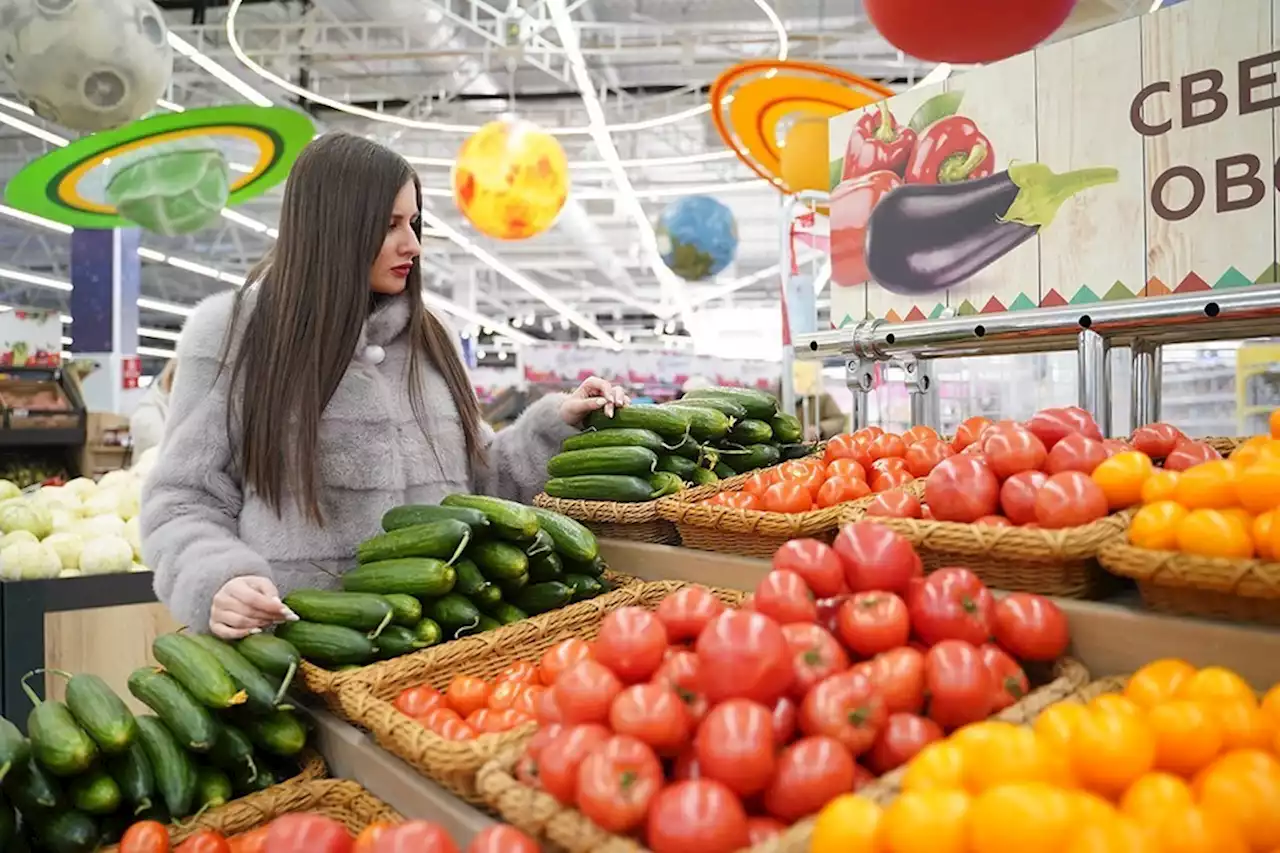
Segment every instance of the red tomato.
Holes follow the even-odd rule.
[[[717,497],[719,504],[732,509],[757,511],[761,509],[759,496],[745,491],[720,493]]]
[[[1105,493],[1089,475],[1075,470],[1052,474],[1036,495],[1036,523],[1045,528],[1058,529],[1079,526],[1090,523],[1107,515],[1110,509]]]
[[[616,735],[590,752],[579,766],[577,790],[577,809],[607,832],[618,834],[628,833],[643,823],[651,802],[663,785],[663,767],[651,748],[638,739],[624,735]]]
[[[626,683],[638,683],[651,677],[661,663],[668,646],[667,633],[662,621],[651,611],[638,607],[623,607],[606,615],[601,623],[598,636],[593,645],[592,656]]]
[[[925,688],[929,698],[929,717],[947,731],[983,719],[992,713],[995,685],[991,673],[984,663],[978,650],[974,645],[958,640],[944,640],[931,648],[925,657]]]
[[[845,670],[850,666],[849,658],[835,637],[821,626],[814,624],[793,624],[782,627],[791,654],[794,677],[792,689],[795,695],[802,697],[815,685],[829,676]]]
[[[948,458],[939,463],[926,479],[925,492],[925,501],[930,507],[935,518],[942,521],[971,522],[979,517],[996,514],[998,510],[999,480],[986,463],[974,457],[961,454]]]
[[[168,853],[170,849],[170,842],[167,828],[160,822],[147,820],[134,823],[125,831],[119,843],[120,853]]]
[[[366,825],[356,837],[353,848],[353,853],[373,853],[380,837],[396,824],[385,821],[379,821]],[[232,853],[245,853],[233,844]]]
[[[1035,521],[1035,497],[1049,476],[1041,471],[1026,471],[1010,476],[1001,487],[999,497],[1000,508],[1014,525],[1024,525]]]
[[[1074,433],[1065,437],[1055,445],[1045,461],[1044,470],[1051,475],[1065,471],[1079,471],[1090,475],[1096,467],[1108,457],[1106,448],[1100,440],[1092,439],[1078,433]]]
[[[852,791],[856,792],[863,787],[871,783],[876,781],[876,776],[861,764],[855,764],[855,775],[852,787]]]
[[[551,724],[539,728],[525,745],[525,755],[535,760],[539,758],[547,745],[564,731],[565,727],[559,724]]]
[[[710,620],[725,609],[725,605],[703,586],[691,585],[682,588],[666,598],[659,605],[655,613],[665,627],[670,642],[677,643],[695,639]]]
[[[777,838],[788,829],[785,824],[772,818],[752,816],[747,819],[748,843],[751,847]]]
[[[908,540],[884,526],[870,522],[856,522],[841,529],[834,542],[834,548],[843,563],[846,583],[852,592],[873,591],[904,592],[911,580],[924,574],[922,563],[914,548]]]
[[[716,703],[733,698],[746,698],[770,705],[789,689],[792,676],[791,663],[782,629],[775,621],[760,613],[728,610],[713,620],[697,639],[695,649],[698,659],[700,684],[709,701]]]
[[[1068,420],[1075,428],[1078,433],[1092,439],[1101,441],[1103,437],[1100,428],[1091,414],[1083,408],[1076,406],[1069,406],[1062,409]]]
[[[869,475],[872,479],[877,474],[882,474],[897,471],[906,471],[907,467],[905,461],[902,457],[893,456],[891,457],[882,457],[874,460],[870,470]]]
[[[655,853],[732,853],[747,846],[749,842],[746,813],[740,801],[727,787],[713,780],[700,779],[677,782],[667,787],[654,798],[648,815],[646,838],[649,848]]]
[[[1030,689],[1028,678],[1018,663],[996,645],[986,643],[979,650],[984,663],[992,675],[994,686],[992,712],[998,712],[1014,704],[1026,695]]]
[[[487,827],[475,835],[465,853],[539,853],[541,848],[533,839],[514,827],[504,824],[496,824]]]
[[[839,636],[847,648],[860,657],[868,658],[906,644],[910,636],[911,626],[906,605],[900,597],[893,593],[883,592],[859,592],[844,603],[838,613]]]
[[[982,444],[982,448],[992,472],[1002,480],[1016,473],[1038,469],[1044,464],[1048,452],[1041,440],[1029,430],[1016,423],[996,425],[987,432]]]
[[[761,579],[754,592],[755,609],[782,625],[794,623],[812,623],[817,619],[817,613],[812,593],[799,573],[786,570],[772,570]]]
[[[701,770],[697,762],[696,753],[691,745],[677,757],[672,767],[671,777],[672,781],[702,778]]]
[[[537,683],[541,680],[538,665],[527,661],[516,661],[506,667],[494,680],[498,682],[510,681],[528,684]]]
[[[800,728],[807,736],[825,735],[838,741],[856,757],[871,748],[888,714],[883,699],[868,676],[852,670],[829,677],[814,687],[805,697],[800,710]]]
[[[994,626],[995,641],[1018,660],[1047,662],[1055,660],[1065,653],[1070,640],[1066,617],[1054,602],[1042,596],[1028,593],[1015,592],[1007,595],[996,603]]]
[[[827,442],[824,454],[824,460],[829,463],[836,459],[846,458],[854,460],[864,469],[870,466],[871,460],[868,454],[866,444],[857,440],[852,435],[842,434],[834,437]]]
[[[374,843],[374,853],[459,853],[456,845],[446,830],[437,824],[422,820],[411,820],[404,823],[388,827]],[[273,853],[276,847],[267,848]]]
[[[1108,455],[1108,458],[1122,452],[1126,452],[1133,449],[1128,443],[1122,440],[1108,438],[1103,440],[1103,445]]]
[[[652,679],[653,683],[669,687],[677,692],[691,690],[696,687],[698,670],[698,660],[696,654],[688,649],[674,647]]]
[[[824,467],[815,467],[804,466],[798,461],[792,461],[784,465],[802,466],[793,468],[783,475],[782,483],[802,486],[809,494],[811,499],[815,499],[826,479]]]
[[[768,813],[787,823],[792,823],[817,812],[831,800],[852,790],[855,779],[855,763],[848,751],[840,742],[826,736],[815,736],[802,739],[783,750],[777,761],[777,769],[764,795],[764,806]]]
[[[881,427],[873,425],[859,429],[853,433],[853,437],[857,440],[868,443],[875,438],[885,434],[885,430]]]
[[[588,658],[577,663],[559,677],[551,691],[562,720],[569,724],[602,723],[607,721],[610,708],[614,699],[622,689],[623,685],[610,669],[597,661]]]
[[[1165,423],[1154,423],[1140,427],[1134,431],[1129,441],[1133,448],[1144,453],[1152,459],[1163,459],[1171,454],[1178,443],[1187,437],[1177,428]]]
[[[603,725],[590,724],[565,727],[555,738],[545,744],[538,757],[538,773],[543,789],[564,805],[571,806],[576,802],[579,767],[588,754],[608,740],[611,734]]]
[[[906,485],[913,481],[915,477],[905,469],[892,469],[871,475],[870,485],[873,492],[883,492]]]
[[[337,821],[317,814],[301,813],[288,813],[273,819],[267,834],[266,849],[274,853],[347,853],[351,850],[354,840],[345,826]],[[384,846],[381,838],[376,851],[392,851],[391,846]],[[451,848],[437,848],[441,851],[447,851]]]
[[[1057,31],[1075,8],[1074,0],[1047,0],[1028,8],[1019,0],[985,0],[961,14],[953,5],[935,0],[869,0],[864,6],[866,15],[885,40],[906,54],[935,62],[990,63],[1028,51]]]
[[[771,486],[779,481],[779,475],[776,469],[768,468],[751,474],[741,488],[742,492],[750,495],[761,496]]]
[[[851,597],[851,593],[843,593],[836,596],[820,599],[816,603],[818,614],[818,624],[834,636],[838,634],[838,612],[844,601]]]
[[[863,479],[839,476],[835,476],[827,479],[818,490],[814,500],[818,508],[825,508],[846,502],[856,500],[871,494],[871,488]]]
[[[1183,440],[1177,444],[1174,450],[1165,458],[1163,466],[1166,470],[1182,471],[1204,462],[1223,458],[1218,451],[1206,443],[1198,441]]]
[[[932,720],[909,713],[890,714],[878,738],[866,758],[868,766],[878,775],[883,775],[907,763],[928,744],[942,739],[943,733],[940,727]]]
[[[396,698],[394,705],[401,713],[411,717],[420,717],[444,704],[444,696],[430,684],[404,689]]]
[[[430,711],[424,716],[416,719],[427,729],[438,733],[445,724],[452,722],[460,722],[462,718],[457,712],[447,708],[437,708]],[[477,713],[473,710],[472,714]]]
[[[794,572],[802,577],[811,592],[819,599],[837,595],[845,590],[844,571],[839,557],[831,547],[817,539],[793,539],[787,541],[773,554],[772,565],[775,570],[785,570]]]
[[[460,720],[454,719],[444,720],[438,727],[432,730],[443,739],[453,741],[461,741],[473,739],[478,734],[475,730]]]
[[[914,477],[925,477],[943,460],[955,454],[954,450],[948,445],[939,440],[933,439],[926,439],[910,445],[905,456],[906,468]]]
[[[816,472],[820,474],[824,472],[826,467],[825,463],[815,459],[806,458],[784,462],[777,467],[780,480],[798,480],[803,481],[808,479]]]
[[[775,745],[771,710],[765,706],[745,699],[732,699],[712,708],[699,727],[694,743],[698,765],[703,777],[719,781],[741,796],[750,796],[760,792],[768,785],[775,768]]]
[[[449,706],[461,716],[465,716],[488,705],[489,696],[493,687],[483,679],[473,676],[459,674],[452,679],[446,690],[445,697]]]
[[[865,480],[867,475],[866,469],[856,460],[851,458],[837,458],[826,464],[825,473],[826,478],[841,477],[853,479]]]
[[[931,646],[945,640],[961,640],[976,646],[985,643],[991,639],[995,605],[993,595],[974,573],[965,568],[949,567],[940,569],[912,585],[906,600],[912,626],[921,640]]]
[[[992,423],[989,419],[981,417],[971,417],[962,422],[958,428],[952,443],[953,450],[959,452],[977,442],[983,430]]]
[[[793,480],[776,483],[770,487],[761,497],[762,508],[766,511],[780,513],[796,513],[807,512],[813,508],[813,493],[806,484]]]
[[[917,649],[906,646],[879,655],[872,661],[869,670],[872,681],[884,700],[887,711],[892,714],[900,712],[919,713],[924,704],[924,654]]]
[[[563,722],[563,713],[560,711],[554,690],[549,688],[538,696],[538,706],[535,710],[535,716],[538,722],[544,726],[553,723]]]
[[[939,441],[939,435],[935,430],[927,426],[919,425],[908,428],[902,435],[903,442],[909,447],[918,443],[930,441]]]
[[[873,461],[884,458],[891,457],[901,458],[906,455],[907,445],[900,436],[890,433],[885,433],[872,439],[867,451],[869,456]]]
[[[580,661],[590,657],[591,651],[591,646],[580,638],[569,638],[549,648],[542,656],[540,662],[540,672],[543,683],[549,686],[553,685],[560,675],[566,670]]]
[[[895,488],[880,493],[870,502],[865,511],[866,516],[904,518],[920,518],[922,514],[922,508],[920,502],[915,496],[900,488]]]
[[[503,711],[514,708],[524,690],[526,685],[519,682],[503,681],[497,681],[489,698],[488,707],[495,711]]]
[[[196,832],[190,836],[176,849],[176,853],[230,853],[231,849],[227,840],[219,833],[212,830],[204,829]]]
[[[798,707],[792,699],[784,696],[775,703],[772,713],[772,727],[775,747],[780,747],[791,742],[794,738],[798,725]]]
[[[655,684],[639,684],[626,688],[615,699],[610,710],[609,723],[615,733],[636,738],[660,754],[674,755],[687,743],[691,735],[691,718],[683,702],[671,688]]]
[[[979,525],[1001,527],[1012,527],[1013,525],[1009,519],[1000,515],[993,515],[989,516],[984,516],[974,521],[974,525]]]
[[[542,696],[549,690],[545,686],[532,684],[526,686],[516,701],[513,709],[532,718],[536,718],[542,703]]]
[[[1080,431],[1075,420],[1062,407],[1050,407],[1036,413],[1025,423],[1025,427],[1039,438],[1047,450],[1051,451],[1060,440],[1068,435],[1075,434]]]

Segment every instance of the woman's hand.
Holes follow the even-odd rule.
[[[212,604],[209,628],[214,635],[225,640],[239,639],[254,633],[260,633],[263,628],[287,620],[297,620],[296,616],[284,605],[274,584],[264,577],[245,576],[232,579],[224,584],[214,597]]]
[[[607,417],[612,417],[616,409],[630,404],[630,399],[622,389],[599,377],[591,376],[584,381],[574,392],[566,397],[561,406],[560,412],[564,422],[572,426],[578,426],[592,412],[603,408]]]

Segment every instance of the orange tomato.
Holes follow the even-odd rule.
[[[1252,851],[1268,851],[1280,845],[1280,766],[1272,756],[1262,753],[1253,767],[1241,760],[1233,764],[1231,757],[1240,753],[1230,753],[1205,771],[1197,783],[1200,805],[1207,810],[1222,815],[1239,830]]]
[[[1243,469],[1251,466],[1262,458],[1262,450],[1271,440],[1266,436],[1257,435],[1249,438],[1233,450],[1228,456],[1230,460],[1237,463]]]
[[[1107,713],[1121,713],[1135,715],[1140,715],[1142,710],[1134,701],[1123,695],[1114,693],[1106,693],[1092,699],[1088,704],[1089,709]]]
[[[967,853],[967,819],[971,803],[969,795],[961,791],[949,790],[906,791],[891,803],[884,812],[880,828],[881,845],[893,853]]]
[[[1275,520],[1279,511],[1273,510],[1260,513],[1255,517],[1251,526],[1251,534],[1258,557],[1269,560],[1276,558],[1272,539],[1276,529]]]
[[[1160,469],[1155,469],[1152,474],[1143,484],[1141,491],[1141,498],[1144,505],[1160,501],[1173,500],[1179,480],[1181,476],[1179,472]]]
[[[1134,715],[1110,713],[1089,710],[1076,726],[1074,735],[1068,747],[1074,773],[1083,786],[1105,796],[1116,797],[1138,778],[1153,768],[1156,751],[1155,736],[1143,720]]]
[[[1211,709],[1221,727],[1223,751],[1242,749],[1270,749],[1276,733],[1276,723],[1263,711],[1251,696],[1249,700],[1231,700],[1212,703]]]
[[[1120,800],[1120,810],[1129,817],[1146,822],[1156,820],[1171,812],[1187,808],[1194,804],[1195,798],[1189,785],[1181,778],[1170,773],[1154,772],[1139,777],[1125,792]]]
[[[540,682],[538,666],[527,661],[516,661],[506,667],[493,681],[498,682],[509,681],[531,684]]]
[[[1148,831],[1130,818],[1118,817],[1112,820],[1085,826],[1079,829],[1066,847],[1066,853],[1160,853],[1160,849]]]
[[[1249,853],[1248,846],[1237,828],[1223,816],[1194,804],[1190,804],[1182,808],[1171,810],[1149,820],[1146,824],[1163,853]]]
[[[1253,557],[1254,549],[1250,531],[1238,516],[1222,509],[1194,509],[1178,523],[1177,530],[1177,545],[1180,552],[1204,556],[1244,559]]]
[[[939,436],[937,432],[928,426],[918,425],[906,430],[901,436],[904,443],[908,446],[912,445],[921,441],[930,440],[939,440]]]
[[[504,711],[513,709],[527,687],[524,683],[512,681],[496,682],[491,691],[487,703],[487,707],[495,711]]]
[[[920,791],[940,789],[948,789],[959,790],[964,788],[964,751],[961,746],[950,740],[931,743],[919,752],[908,764],[902,779],[902,791]]]
[[[363,829],[356,838],[351,853],[372,853],[381,835],[382,835],[395,824],[384,821],[379,821],[370,824]]]
[[[1206,766],[1218,756],[1224,745],[1223,730],[1213,709],[1208,704],[1189,700],[1172,700],[1150,708],[1147,715],[1147,723],[1155,737],[1156,744],[1155,769],[1189,776]]]
[[[1198,670],[1178,687],[1177,697],[1202,701],[1242,701],[1257,704],[1256,695],[1247,682],[1236,673],[1224,667],[1212,666]]]
[[[785,513],[800,513],[810,511],[813,507],[813,500],[811,491],[803,482],[794,481],[782,481],[771,486],[760,498],[761,508],[768,512]]]
[[[460,674],[454,677],[447,688],[445,694],[446,703],[461,717],[465,717],[475,711],[487,706],[492,687],[483,679],[477,677]]]
[[[1167,658],[1154,661],[1142,667],[1127,682],[1124,692],[1125,696],[1140,706],[1149,708],[1175,697],[1182,684],[1196,673],[1196,668],[1189,663],[1180,659]]]
[[[1256,463],[1243,469],[1239,474],[1234,484],[1238,504],[1252,513],[1266,512],[1280,507],[1280,460],[1268,459]]]
[[[841,477],[866,481],[866,470],[857,460],[850,458],[837,458],[827,464],[825,472],[827,478]]]
[[[1028,782],[992,788],[974,799],[969,810],[969,853],[1062,853],[1064,839],[1068,837],[1073,826],[1074,813],[1071,799],[1065,791],[1044,783]]]
[[[867,853],[879,853],[885,849],[879,840],[884,811],[874,801],[852,794],[844,794],[829,802],[818,814],[814,822],[809,849],[810,853],[844,853],[855,850]]]
[[[1080,723],[1089,713],[1084,705],[1074,702],[1059,702],[1046,709],[1036,718],[1033,727],[1037,735],[1054,749],[1067,750]]]
[[[990,736],[965,740],[960,743],[964,756],[963,762],[965,786],[975,795],[1001,784],[1036,781],[1058,783],[1064,776],[1063,762],[1055,755],[1052,747],[1037,736],[1033,730],[1023,727],[1012,727],[1008,730],[993,732]]]
[[[1187,509],[1177,502],[1170,500],[1161,500],[1145,504],[1132,518],[1128,532],[1128,540],[1133,546],[1154,550],[1177,550],[1177,532],[1180,525],[1189,513]]]
[[[1071,788],[1067,793],[1073,815],[1073,825],[1082,826],[1109,821],[1117,817],[1119,813],[1110,802],[1090,792]]]
[[[1266,693],[1262,700],[1261,705],[1262,710],[1266,713],[1280,726],[1280,684],[1276,684]]]
[[[1123,509],[1141,502],[1143,485],[1152,474],[1154,469],[1152,461],[1146,454],[1139,451],[1124,451],[1104,460],[1093,471],[1091,475],[1094,482],[1100,487],[1107,498],[1109,507],[1113,510]]]
[[[1237,505],[1236,485],[1241,473],[1238,465],[1228,460],[1217,459],[1195,465],[1182,472],[1174,491],[1174,499],[1190,509],[1226,509]]]
[[[846,476],[832,476],[827,479],[818,490],[816,497],[816,503],[819,508],[824,508],[845,502],[859,499],[871,494],[871,489],[865,480]]]

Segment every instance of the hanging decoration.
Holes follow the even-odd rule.
[[[559,141],[528,121],[494,121],[484,126],[464,142],[456,158],[452,178],[455,202],[458,209],[476,229],[490,237],[505,240],[522,240],[538,235],[553,225],[567,199],[570,186],[567,159]]]

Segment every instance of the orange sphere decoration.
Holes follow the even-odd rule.
[[[555,138],[528,122],[495,121],[485,125],[463,143],[453,169],[453,186],[455,202],[460,212],[483,234],[502,240],[520,240],[535,236],[551,227],[567,199],[569,188],[568,164],[563,149]]]

